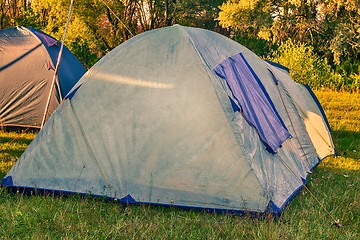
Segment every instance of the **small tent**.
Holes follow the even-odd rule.
[[[52,87],[54,72],[61,45],[58,41],[39,30],[25,27],[15,27],[0,31],[0,126],[40,128],[45,111],[49,94]],[[64,46],[61,61],[55,83],[56,89],[52,93],[49,103],[49,107],[46,116],[46,120],[56,108],[62,99],[86,71],[86,70],[74,55]]]
[[[40,191],[87,194],[107,197],[125,203],[142,203],[236,212],[279,213],[290,199],[303,185],[310,171],[325,157],[335,153],[330,130],[320,106],[312,92],[307,87],[294,82],[284,67],[264,61],[242,45],[219,34],[206,30],[175,25],[168,27],[145,32],[134,37],[115,48],[90,69],[74,87],[21,157],[2,180],[2,185],[12,188],[36,189]]]

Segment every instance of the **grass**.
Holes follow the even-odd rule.
[[[309,177],[307,185],[332,214],[341,221],[343,226],[339,228],[335,227],[331,220],[311,196],[304,189],[294,198],[281,216],[276,219],[268,217],[262,219],[206,213],[169,208],[149,206],[129,206],[125,208],[118,204],[107,202],[89,197],[85,198],[76,197],[30,196],[9,193],[6,189],[0,187],[0,239],[360,239],[360,102],[360,93],[315,92],[324,108],[333,131],[334,140],[340,156],[326,158],[314,171]],[[21,154],[36,134],[30,133],[0,132],[0,177],[4,176],[11,166]]]

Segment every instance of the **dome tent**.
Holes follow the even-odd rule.
[[[0,126],[40,128],[44,114],[54,75],[54,72],[61,45],[58,41],[39,30],[19,26],[17,27],[5,29],[0,31]],[[62,96],[63,98],[86,71],[86,70],[74,55],[64,46],[56,81],[56,91],[53,91],[46,116],[46,120],[56,108],[60,102]]]
[[[279,213],[290,199],[302,186],[311,170],[325,157],[334,153],[330,130],[320,106],[308,88],[293,81],[287,71],[263,60],[241,45],[219,34],[206,30],[175,25],[170,27],[145,32],[134,37],[115,48],[89,70],[72,89],[67,98],[51,117],[25,152],[2,180],[2,186],[68,193],[76,193],[103,196],[126,203],[144,203],[233,212],[264,212]]]

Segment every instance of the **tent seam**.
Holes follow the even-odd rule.
[[[213,72],[212,68],[206,63],[203,57],[196,47],[194,42],[189,34],[185,31],[183,27],[180,27],[181,31],[186,35],[193,48],[196,52],[198,56],[206,70],[207,74],[208,72],[208,77],[210,81],[214,92],[217,97],[219,104],[223,110],[225,117],[228,121],[229,126],[233,131],[232,130],[232,134],[238,144],[239,144],[239,142],[237,138],[235,133],[233,124],[231,123],[234,121],[230,121],[225,112],[226,112],[224,105],[221,100],[215,87],[214,86],[214,82],[212,79],[213,75],[216,80],[216,82],[221,86],[219,87],[224,88],[218,83],[219,81],[219,77],[214,73]],[[258,182],[262,189],[263,194],[264,196],[268,196],[267,190],[265,184],[262,183],[256,173],[256,172],[248,158],[244,158],[248,164],[251,170],[253,170],[255,176]],[[239,148],[240,152],[244,154],[244,153],[241,148]],[[272,199],[268,198],[267,200],[267,204]],[[228,93],[229,92],[224,89],[224,90],[228,95]]]

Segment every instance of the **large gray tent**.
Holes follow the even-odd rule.
[[[88,71],[74,87],[65,100],[58,108],[32,143],[2,181],[2,185],[10,187],[105,196],[126,203],[145,203],[225,211],[280,212],[289,200],[303,185],[310,171],[325,157],[334,153],[330,130],[320,106],[313,94],[307,87],[294,82],[285,68],[262,60],[242,45],[211,31],[174,25],[170,27],[149,31],[136,36],[114,49]]]
[[[59,104],[62,99],[86,71],[86,70],[73,54],[64,46],[61,61],[56,78],[55,85],[52,85],[55,68],[61,45],[58,41],[39,30],[20,26],[6,29],[0,31],[0,126],[40,128],[45,111],[49,94],[52,87],[56,86],[55,91],[52,91],[48,110],[46,114],[46,120]]]

